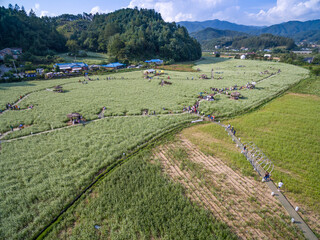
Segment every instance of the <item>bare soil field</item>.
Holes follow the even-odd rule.
[[[197,147],[184,137],[180,135],[178,140],[172,143],[166,144],[158,148],[154,153],[154,161],[160,161],[164,172],[172,179],[178,182],[184,186],[186,190],[186,194],[191,200],[205,208],[213,214],[213,216],[226,223],[241,239],[304,239],[302,234],[290,221],[290,217],[282,207],[278,201],[272,196],[270,191],[266,184],[255,180],[253,177],[246,177],[226,165],[223,161],[216,157],[206,155],[200,151]]]

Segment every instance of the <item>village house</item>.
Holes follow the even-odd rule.
[[[65,72],[78,72],[83,70],[87,70],[88,69],[88,65],[82,62],[78,62],[76,63],[57,63],[54,65],[53,66],[54,69],[58,66],[60,70],[60,71]]]
[[[6,48],[0,51],[0,60],[3,61],[5,56],[6,55],[10,55],[15,59],[17,59],[22,53],[22,48]]]
[[[111,63],[106,65],[102,65],[100,66],[108,70],[120,69],[124,67],[125,65],[121,63],[117,62],[113,63]]]
[[[150,60],[146,60],[145,63],[151,64],[155,64],[159,65],[163,64],[163,60],[157,59],[152,59]]]

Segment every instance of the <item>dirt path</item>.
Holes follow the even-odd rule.
[[[188,140],[180,136],[180,142],[163,146],[156,150],[154,154],[154,159],[160,161],[166,174],[183,185],[187,190],[188,197],[210,211],[215,217],[229,225],[234,232],[242,239],[302,239],[302,235],[296,235],[293,227],[287,214],[274,197],[272,197],[266,184],[257,181],[250,177],[245,177],[228,167],[224,162],[217,158],[203,154],[199,149]],[[179,151],[185,152],[187,156],[177,157]],[[288,217],[282,219],[281,214]]]
[[[31,134],[19,137],[6,140],[1,140],[2,139],[6,136],[10,134],[13,131],[10,131],[6,132],[1,135],[0,134],[0,141],[3,142],[11,142],[16,140],[23,139],[30,137],[48,133],[61,130],[72,127],[79,127],[79,126],[83,127],[83,125],[81,124],[75,124],[77,125],[63,126],[65,127],[56,128],[49,130]],[[103,119],[112,118],[118,118],[139,117],[152,117],[164,115],[182,115],[187,113],[177,113],[175,114],[168,114],[150,115],[134,115],[116,116],[111,116],[103,117],[99,119],[97,119],[85,122],[85,125],[90,124],[88,123],[99,121]],[[17,129],[16,127],[15,129]]]
[[[15,105],[17,105],[22,101],[28,97],[31,93],[25,95],[24,96],[14,103],[12,103],[13,107]],[[11,110],[12,109],[6,109],[1,113],[0,114],[2,114],[6,112]],[[22,111],[20,110],[12,110],[14,111]],[[27,109],[23,109],[21,110],[25,110]]]
[[[105,110],[106,109],[102,109],[102,110],[98,115],[99,120],[100,119],[106,117],[104,116]]]
[[[290,216],[291,218],[295,220],[295,224],[300,228],[304,235],[306,239],[314,240],[318,239],[311,229],[310,228],[303,219],[298,212],[295,211],[295,209],[283,193],[277,191],[277,186],[272,182],[274,181],[269,181],[265,184],[269,187],[269,191],[274,192],[276,197],[278,200],[282,205]],[[232,134],[230,130],[228,130],[228,134],[233,140],[237,145],[238,147],[243,148],[243,144],[241,142],[239,137],[239,139],[233,134]],[[259,174],[263,176],[265,172],[265,170],[261,167],[257,167],[257,169],[255,169]],[[227,130],[227,128],[225,125],[216,122],[216,125],[217,124],[223,127]],[[248,155],[244,154],[245,157],[250,161],[248,157]],[[316,227],[319,224],[315,224]],[[311,218],[313,217],[312,215]]]

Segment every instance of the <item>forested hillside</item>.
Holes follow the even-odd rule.
[[[199,43],[188,35],[186,28],[178,26],[174,23],[167,23],[162,19],[161,15],[153,10],[139,9],[123,9],[107,14],[95,15],[87,30],[70,37],[78,42],[81,48],[87,49],[93,51],[99,51],[108,52],[110,56],[120,59],[138,59],[157,56],[162,58],[173,59],[178,61],[199,59],[201,56],[201,48]]]
[[[232,47],[237,48],[245,47],[255,49],[274,48],[272,47],[285,46],[288,50],[292,49],[296,46],[293,40],[289,38],[277,36],[275,36],[271,34],[262,34],[259,36],[254,36],[237,40],[232,42]]]
[[[259,35],[264,33],[268,33],[280,36],[289,37],[293,39],[297,42],[303,41],[312,42],[316,42],[320,43],[320,19],[316,20],[312,20],[303,22],[297,21],[291,21],[273,25],[266,27],[251,26],[239,25],[234,23],[226,22],[228,21],[211,20],[200,22],[192,22],[186,21],[178,22],[181,26],[185,26],[190,33],[195,33],[203,30],[208,27],[221,30],[230,30],[235,31],[242,32],[254,35]]]
[[[3,7],[0,8],[0,48],[11,47],[22,47],[24,52],[28,51],[32,54],[37,55],[46,55],[49,49],[59,52],[68,50],[72,52],[76,52],[81,49],[108,53],[110,59],[119,60],[142,60],[157,57],[169,60],[182,61],[199,59],[201,56],[201,46],[195,39],[190,37],[185,27],[178,26],[174,23],[167,23],[162,19],[161,15],[153,10],[141,9],[123,9],[107,14],[98,14],[94,15],[85,13],[76,15],[65,14],[57,17],[37,17],[33,11],[28,14],[17,5],[7,9]]]
[[[222,30],[210,28],[207,28],[205,29],[195,33],[191,33],[190,35],[197,39],[201,44],[202,41],[209,40],[215,38],[229,37],[232,38],[242,36],[247,36],[249,35],[243,32],[240,32],[228,30]]]
[[[8,8],[0,7],[0,49],[7,47],[21,47],[24,51],[28,51],[33,54],[38,55],[46,55],[49,50],[59,51],[63,51],[67,48],[65,46],[66,42],[65,39],[62,35],[58,33],[53,23],[51,18],[45,17],[41,18],[37,17],[32,10],[28,15],[24,9],[20,9],[19,5],[15,5],[15,7]]]
[[[296,46],[293,40],[289,38],[274,35],[270,34],[262,34],[259,36],[254,36],[239,32],[233,31],[224,30],[219,30],[208,28],[207,29],[191,34],[193,36],[201,43],[203,50],[214,50],[216,45],[220,45],[222,47],[230,47],[234,48],[239,49],[243,47],[251,49],[260,49],[271,48],[275,47],[284,46],[288,49],[292,49]]]

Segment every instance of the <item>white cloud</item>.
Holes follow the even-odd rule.
[[[303,21],[307,20],[320,18],[320,0],[277,0],[276,5],[270,7],[266,9],[253,12],[249,12],[247,8],[241,7],[241,0],[160,0],[131,0],[128,7],[133,8],[135,7],[153,9],[160,13],[165,21],[182,21],[186,20],[193,21],[201,21],[215,19],[224,20],[240,24],[255,25],[269,25],[291,20],[299,20]],[[263,3],[256,3],[255,10],[259,6],[263,5]]]
[[[137,7],[142,8],[154,9],[158,12],[160,12],[164,20],[169,22],[176,21],[174,22],[183,21],[193,21],[198,20],[198,21],[211,19],[213,11],[218,11],[229,5],[231,5],[238,0],[229,0],[226,4],[226,1],[220,0],[131,0],[131,1],[128,7],[131,8]]]
[[[39,10],[40,8],[40,4],[38,3],[36,3],[34,8],[36,9],[34,10]]]
[[[248,20],[255,21],[259,23],[263,23],[274,24],[287,21],[294,20],[299,20],[303,21],[320,18],[320,0],[309,0],[305,1],[297,0],[277,0],[276,6],[272,7],[265,11],[261,10],[257,13],[246,13]]]
[[[42,17],[46,16],[51,17],[56,16],[56,14],[52,13],[51,13],[48,11],[43,10],[42,12],[41,10],[40,17]]]
[[[99,13],[108,13],[111,11],[107,10],[103,10],[99,7],[101,6],[96,6],[92,8],[90,12],[90,13],[94,14]]]

